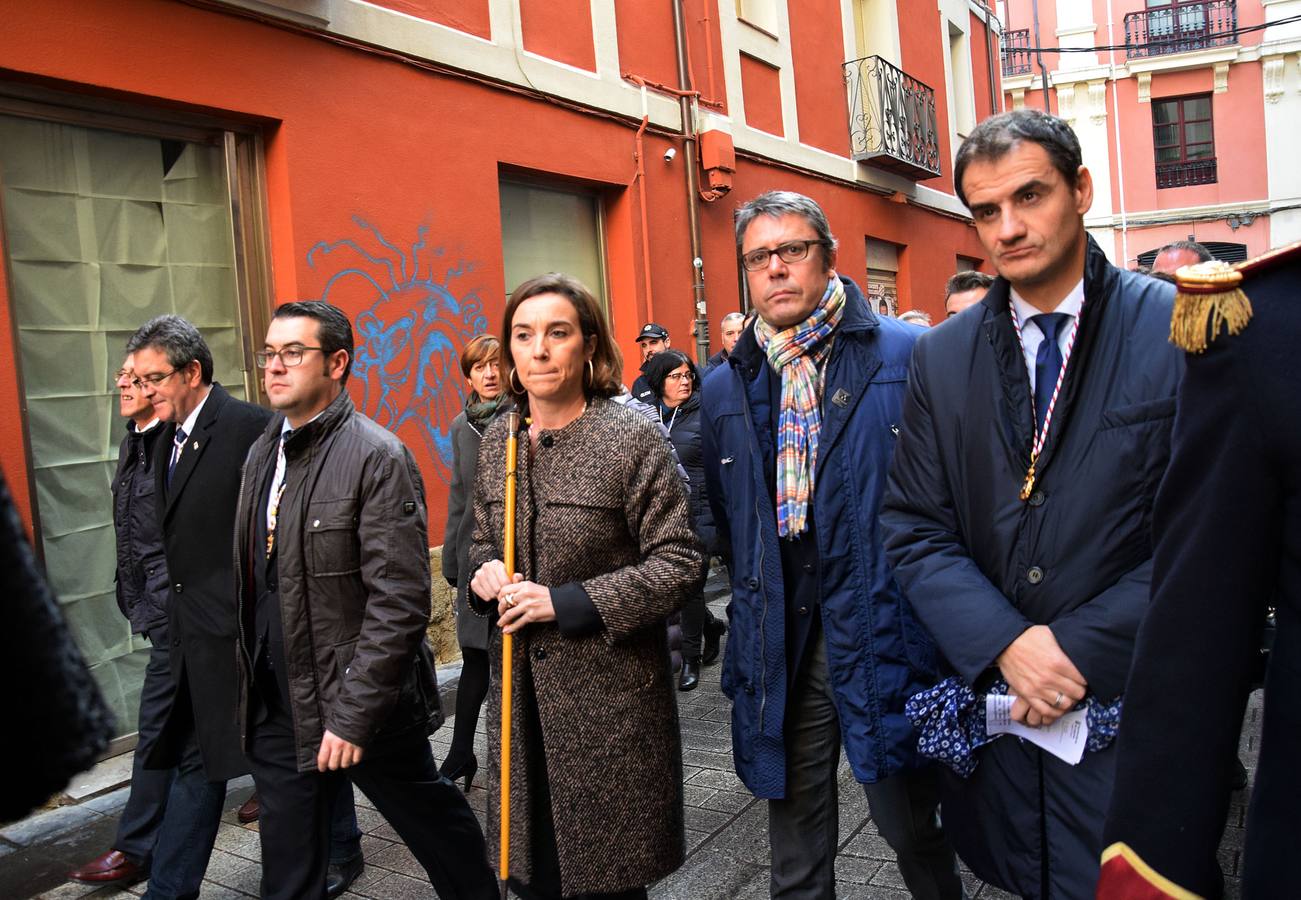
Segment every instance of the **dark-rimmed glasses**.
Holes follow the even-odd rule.
[[[769,265],[771,257],[776,254],[783,263],[793,263],[806,259],[810,247],[816,245],[828,246],[828,242],[820,239],[804,239],[784,243],[773,249],[765,248],[758,248],[742,255],[742,262],[746,271],[760,271]]]
[[[257,367],[263,369],[267,368],[273,358],[278,356],[285,367],[297,367],[302,361],[306,352],[312,350],[318,350],[324,353],[324,349],[320,347],[299,346],[295,345],[283,348],[277,351],[271,351],[263,350],[255,352],[254,356]]]
[[[152,373],[134,378],[131,383],[138,389],[155,388],[162,382],[181,371],[181,369],[174,369],[165,373]]]

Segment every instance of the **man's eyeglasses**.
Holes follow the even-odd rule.
[[[155,388],[162,382],[181,371],[180,369],[174,369],[165,373],[153,373],[137,377],[132,380],[131,384],[138,389],[151,388]]]
[[[759,248],[742,255],[742,262],[747,271],[760,271],[769,265],[771,257],[776,254],[783,263],[793,263],[806,259],[810,247],[816,245],[827,246],[827,241],[816,239],[789,241],[773,249]]]
[[[274,357],[279,357],[285,367],[296,367],[302,362],[305,352],[312,350],[325,351],[320,347],[290,346],[277,351],[256,351],[254,355],[256,364],[259,368],[266,369]]]

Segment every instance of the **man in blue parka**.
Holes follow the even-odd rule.
[[[729,609],[732,630],[722,672],[723,690],[733,702],[732,730],[736,771],[749,789],[769,802],[772,897],[833,898],[838,829],[836,771],[843,743],[855,777],[864,784],[874,820],[895,853],[906,884],[916,898],[962,897],[953,851],[938,824],[935,774],[916,753],[916,735],[903,713],[905,699],[936,681],[935,651],[893,579],[883,554],[877,516],[897,431],[910,353],[920,329],[872,314],[855,284],[835,272],[836,243],[823,212],[811,198],[776,190],[738,207],[735,234],[756,314],[725,363],[708,374],[703,389],[702,444],[708,493],[721,543],[730,555],[733,594]]]
[[[1083,227],[1094,193],[1076,136],[1062,119],[1026,109],[990,118],[974,129],[956,156],[955,183],[999,276],[982,301],[920,337],[914,353],[900,436],[881,519],[894,572],[962,690],[975,695],[978,712],[987,693],[1015,695],[1010,717],[1032,729],[1048,725],[1078,706],[1089,714],[1091,747],[1075,765],[1015,737],[1005,736],[979,748],[966,778],[944,770],[944,824],[962,858],[981,879],[1026,898],[1091,898],[1098,875],[1103,823],[1114,778],[1115,746],[1104,746],[1125,682],[1152,580],[1152,502],[1167,465],[1182,355],[1168,341],[1172,286],[1113,266]]]

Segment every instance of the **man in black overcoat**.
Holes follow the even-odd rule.
[[[1296,897],[1296,871],[1301,855],[1301,769],[1301,463],[1301,396],[1297,357],[1301,334],[1301,243],[1236,267],[1250,311],[1234,293],[1233,269],[1216,262],[1180,269],[1175,332],[1188,338],[1187,375],[1180,389],[1170,467],[1156,500],[1155,529],[1157,540],[1151,605],[1139,635],[1127,691],[1115,789],[1105,832],[1107,848],[1097,897],[1217,897],[1224,891],[1217,858],[1231,791],[1225,776],[1235,761],[1245,704],[1259,656],[1267,607],[1275,607],[1277,627],[1266,677],[1263,728],[1241,871],[1243,898]],[[1224,333],[1216,312],[1228,314],[1233,333]]]
[[[129,340],[126,351],[134,355],[135,376],[166,428],[158,443],[154,461],[159,512],[171,592],[168,608],[169,651],[175,694],[168,719],[146,762],[150,767],[177,769],[155,848],[147,897],[162,900],[197,896],[219,825],[227,780],[249,771],[240,748],[236,709],[236,622],[233,553],[234,520],[242,465],[248,448],[269,422],[271,412],[234,398],[213,379],[212,355],[197,328],[178,315],[163,315],[146,322]]]
[[[1151,574],[1151,505],[1166,465],[1182,354],[1167,342],[1173,286],[1111,265],[1083,226],[1094,192],[1076,137],[1064,120],[1021,109],[988,119],[974,130],[958,153],[954,179],[999,276],[982,301],[920,336],[914,349],[899,438],[881,518],[896,577],[954,673],[953,691],[971,691],[980,711],[988,693],[1014,694],[1011,718],[1031,728],[1049,725],[1087,700],[1110,714],[1124,690],[1134,639],[1147,604]],[[974,751],[975,769],[964,777],[945,769],[942,804],[944,828],[973,873],[1001,888],[1028,898],[1086,898],[1094,893],[1115,756],[1114,745],[1096,745],[1074,765],[1016,737],[1001,737]]]

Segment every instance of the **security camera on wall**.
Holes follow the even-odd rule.
[[[672,162],[672,160],[677,156],[677,150],[673,147],[669,147],[665,152],[663,158],[666,163]]]

